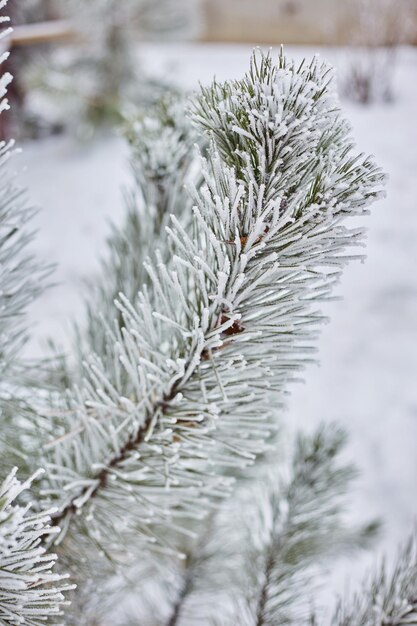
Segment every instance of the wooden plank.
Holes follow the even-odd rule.
[[[14,27],[12,33],[5,40],[6,47],[33,45],[47,43],[76,41],[78,38],[77,33],[69,22],[65,20],[53,20],[42,22],[18,26]]]

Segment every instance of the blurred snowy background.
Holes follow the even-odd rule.
[[[386,200],[375,205],[367,223],[369,233],[366,262],[348,267],[337,293],[343,300],[326,305],[331,322],[323,328],[319,349],[320,367],[310,366],[305,373],[306,384],[293,387],[285,420],[288,427],[312,428],[317,422],[335,420],[345,425],[350,434],[349,454],[362,472],[352,496],[351,517],[362,520],[380,516],[384,524],[378,552],[391,553],[399,541],[405,538],[417,517],[417,53],[417,0],[353,0],[341,3],[336,0],[261,0],[201,1],[198,5],[190,0],[159,9],[148,2],[146,19],[128,35],[131,48],[127,51],[134,67],[140,64],[141,95],[150,84],[160,91],[166,83],[187,91],[211,80],[214,75],[220,80],[239,76],[246,70],[252,45],[288,43],[286,53],[298,59],[318,53],[337,67],[343,106],[361,150],[373,153],[389,175]],[[59,80],[60,66],[82,74],[76,52],[79,45],[88,48],[89,32],[101,30],[100,14],[87,15],[82,37],[74,36],[76,27],[57,3],[29,0],[33,5],[30,19],[39,30],[23,26],[15,31],[16,71],[29,76],[17,96],[20,108],[18,123],[23,128],[23,118],[36,121],[21,143],[23,150],[17,163],[32,203],[42,208],[36,219],[39,232],[35,247],[42,257],[58,265],[54,276],[57,286],[47,291],[31,310],[35,336],[28,349],[31,354],[45,353],[48,337],[68,348],[72,320],[83,312],[84,282],[97,268],[111,220],[117,224],[124,212],[122,187],[129,184],[128,150],[118,126],[117,115],[98,129],[91,115],[79,126],[74,92],[65,101],[69,72]],[[344,559],[334,566],[327,593],[342,593],[347,586],[353,588],[368,564],[376,560],[373,553],[351,561]],[[136,0],[119,0],[116,19],[119,36],[124,27],[121,15],[124,4],[130,21]],[[48,75],[54,87],[64,85],[58,105],[47,104],[51,92]],[[24,24],[25,16],[16,9],[16,20]],[[106,102],[106,113],[119,105]],[[68,119],[58,120],[57,113],[64,111]],[[83,20],[81,10],[76,11],[78,23]],[[137,94],[129,94],[133,106]],[[39,124],[40,113],[47,118]]]

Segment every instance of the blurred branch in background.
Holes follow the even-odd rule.
[[[352,0],[352,4],[355,10],[355,19],[350,28],[349,32],[351,46],[349,62],[341,78],[341,86],[342,94],[353,100],[364,104],[368,104],[374,101],[392,101],[395,97],[393,85],[398,47],[412,39],[414,24],[413,20],[412,5],[409,1],[387,0]]]
[[[170,87],[147,77],[140,63],[139,42],[151,39],[182,38],[192,36],[198,28],[198,16],[199,0],[91,0],[87,3],[76,0],[70,3],[60,0],[33,0],[18,9],[16,1],[12,13],[12,24],[18,28],[11,41],[17,49],[9,71],[19,77],[14,82],[14,91],[9,95],[13,103],[14,115],[8,117],[2,129],[2,136],[37,136],[71,127],[84,137],[90,136],[97,125],[112,123],[121,119],[124,110],[130,106],[149,104]]]

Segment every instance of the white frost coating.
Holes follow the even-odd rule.
[[[33,212],[25,206],[20,189],[16,188],[7,166],[13,142],[0,141],[0,432],[0,470],[10,469],[9,458],[17,447],[14,440],[26,403],[18,397],[23,395],[21,380],[22,373],[17,364],[16,356],[25,339],[23,319],[27,306],[39,291],[41,274],[26,248],[31,236],[25,227]],[[0,486],[0,626],[40,626],[53,620],[56,625],[64,603],[64,592],[74,587],[63,582],[66,577],[54,572],[57,555],[47,553],[45,545],[46,537],[59,531],[50,525],[50,517],[56,510],[32,513],[29,505],[19,505],[17,500],[41,472],[37,472],[24,483],[19,482],[14,468]],[[6,72],[0,79],[0,113],[9,107],[4,97],[12,77]],[[19,405],[19,413],[15,420],[14,406]],[[6,53],[0,56],[0,64],[8,57]],[[7,0],[0,1],[0,11],[6,4]],[[4,17],[0,17],[0,24],[8,20]],[[24,463],[24,453],[18,456]],[[29,454],[27,439],[25,452]],[[9,33],[8,28],[0,37]]]
[[[61,609],[65,603],[63,593],[75,587],[63,582],[66,577],[54,572],[54,568],[57,558],[55,554],[48,554],[42,543],[44,537],[59,530],[49,525],[51,511],[38,514],[31,513],[29,505],[20,506],[15,502],[21,493],[29,488],[33,479],[39,476],[40,472],[24,483],[18,481],[15,468],[0,487],[0,625],[5,626],[16,626],[22,624],[29,626],[39,626],[61,614]]]
[[[92,534],[107,521],[114,547],[141,535],[146,541],[157,536],[160,548],[169,550],[164,537],[175,519],[179,531],[189,532],[183,520],[197,518],[230,489],[229,468],[239,471],[262,452],[275,425],[276,408],[282,405],[286,384],[305,363],[322,318],[312,306],[328,296],[350,256],[344,250],[361,239],[361,231],[348,229],[343,222],[345,217],[365,215],[368,205],[378,196],[383,176],[370,159],[354,156],[349,127],[336,107],[333,92],[328,89],[329,69],[315,60],[298,68],[281,56],[276,67],[269,56],[254,55],[249,73],[243,80],[205,88],[193,106],[196,126],[207,133],[212,145],[200,163],[203,182],[194,193],[195,207],[187,222],[174,218],[167,232],[171,256],[165,259],[149,250],[147,287],[136,297],[119,296],[116,311],[122,321],[106,331],[104,352],[87,358],[84,381],[69,396],[70,408],[64,434],[50,447],[45,461],[49,470],[45,483],[50,503],[59,508],[59,515],[81,525]],[[132,501],[126,516],[123,490],[129,484]],[[130,532],[117,534],[118,515]],[[83,524],[94,505],[94,519]],[[109,501],[115,504],[107,516]]]
[[[0,380],[6,384],[12,379],[14,373],[13,366],[14,357],[25,340],[23,324],[24,314],[28,304],[31,303],[40,290],[40,280],[39,268],[27,251],[27,245],[32,237],[26,226],[33,213],[26,205],[21,190],[16,187],[7,165],[14,142],[1,140],[0,145],[0,340]],[[10,107],[5,96],[12,77],[10,73],[6,72],[0,76],[0,114]],[[0,33],[0,39],[8,35],[11,29],[3,29]],[[9,52],[4,52],[0,57],[0,64],[8,58]],[[7,16],[0,16],[0,25],[10,20]],[[7,0],[0,2],[0,11],[6,6]],[[4,390],[0,389],[0,401]]]
[[[405,626],[417,623],[417,538],[415,531],[398,553],[394,565],[389,569],[384,561],[375,573],[367,577],[363,584],[363,588],[355,594],[353,598],[340,601],[331,621],[331,626],[355,626],[359,624],[363,626],[385,625]]]

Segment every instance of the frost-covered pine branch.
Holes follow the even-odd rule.
[[[28,390],[25,385],[26,368],[22,365],[20,353],[26,339],[25,317],[26,309],[42,288],[42,279],[45,273],[28,251],[28,245],[32,237],[28,225],[33,212],[27,206],[21,191],[17,187],[9,169],[9,160],[13,143],[2,141],[0,145],[0,422],[0,473],[7,472],[7,476],[0,486],[0,625],[5,626],[39,626],[46,623],[56,623],[65,602],[63,593],[74,587],[63,582],[65,577],[55,572],[56,555],[47,552],[44,546],[45,538],[58,531],[51,524],[51,510],[32,514],[29,504],[22,504],[21,494],[29,488],[38,473],[21,484],[16,477],[16,468],[9,473],[11,459],[18,458],[24,466],[30,453],[29,436],[22,436],[23,424],[30,424],[33,412],[27,397]],[[8,103],[5,97],[12,76],[6,73],[0,78],[0,114],[7,110]],[[8,21],[7,17],[0,16],[0,25]],[[7,0],[0,2],[0,10],[6,6]],[[8,52],[0,58],[1,63],[7,58]],[[9,30],[2,32],[3,37]]]
[[[28,246],[32,238],[29,224],[34,212],[28,207],[24,193],[16,184],[14,178],[10,173],[10,162],[12,143],[2,141],[0,145],[0,330],[1,341],[0,354],[0,373],[3,380],[12,378],[17,356],[26,340],[25,311],[43,288],[41,277],[44,271],[30,253]],[[10,76],[4,75],[0,81],[3,95]],[[7,101],[2,99],[2,110],[7,109]]]
[[[21,190],[17,189],[9,170],[8,162],[11,155],[12,141],[7,142],[3,140],[0,144],[0,334],[1,338],[0,357],[0,372],[2,379],[25,340],[25,335],[22,326],[22,315],[28,305],[36,295],[39,289],[38,283],[31,278],[31,264],[33,260],[26,252],[27,243],[30,236],[27,231],[26,225],[32,213],[25,204]],[[0,113],[7,111],[9,107],[6,95],[8,86],[12,79],[11,74],[5,73],[0,79]],[[4,61],[10,53],[4,52],[0,58],[0,62]],[[3,37],[10,31],[8,29],[2,32]],[[2,16],[1,23],[8,19]],[[3,2],[0,8],[5,7]]]
[[[348,600],[340,603],[331,622],[332,626],[402,626],[417,624],[417,548],[416,535],[414,531],[407,544],[399,553],[391,572],[384,562],[377,573],[365,583],[362,591],[358,592],[350,602]]]
[[[185,188],[186,184],[198,184],[199,174],[194,146],[200,138],[185,115],[185,102],[182,97],[164,97],[155,105],[150,113],[142,113],[128,125],[127,134],[131,148],[131,167],[135,183],[125,195],[126,213],[121,226],[113,225],[107,244],[99,275],[89,281],[86,329],[80,328],[78,334],[78,350],[83,350],[85,355],[92,351],[105,360],[110,356],[109,369],[111,365],[113,344],[108,342],[107,325],[113,325],[115,313],[114,302],[120,291],[132,302],[145,283],[149,283],[149,276],[144,267],[146,259],[158,248],[164,253],[165,229],[169,222],[171,214],[175,214],[182,222],[191,220],[192,199]],[[124,321],[119,313],[117,321],[121,327]]]
[[[257,506],[247,524],[247,537],[246,566],[249,573],[246,589],[242,589],[241,606],[247,605],[247,625],[272,626],[276,624],[301,624],[308,616],[313,595],[318,586],[314,579],[319,578],[320,566],[325,560],[344,551],[366,546],[377,527],[374,522],[354,530],[346,526],[344,515],[346,505],[344,498],[355,472],[352,466],[342,464],[339,457],[346,438],[345,433],[338,428],[326,427],[309,436],[300,435],[297,440],[291,468],[286,478],[270,477],[269,483],[254,496]],[[244,623],[243,614],[238,623]]]
[[[142,539],[163,551],[175,550],[178,535],[187,535],[212,506],[231,491],[233,475],[254,462],[274,429],[276,408],[282,404],[285,387],[304,363],[322,318],[315,304],[327,298],[345,263],[353,256],[345,249],[361,240],[362,231],[345,225],[345,217],[365,215],[369,203],[378,197],[383,176],[371,159],[355,155],[348,125],[341,116],[330,83],[329,68],[317,61],[297,67],[281,55],[276,66],[270,56],[255,54],[246,78],[202,91],[195,104],[194,122],[213,141],[207,158],[201,162],[204,185],[196,192],[192,223],[184,228],[174,215],[168,232],[169,258],[156,252],[146,264],[150,284],[132,302],[121,293],[116,310],[124,322],[107,330],[114,366],[109,374],[99,355],[88,358],[83,384],[69,392],[66,425],[48,445],[44,493],[58,511],[53,521],[63,527],[60,539],[81,534],[112,555]]]
[[[0,473],[7,472],[16,461],[20,466],[24,458],[24,446],[19,446],[20,435],[15,418],[17,414],[20,420],[28,417],[27,424],[31,422],[32,412],[28,402],[24,381],[28,379],[28,372],[21,359],[21,351],[27,339],[26,318],[26,309],[39,294],[44,287],[44,277],[48,270],[35,259],[30,250],[30,243],[32,239],[31,222],[34,211],[28,206],[24,192],[19,187],[10,168],[10,160],[13,155],[13,141],[4,141],[0,142],[0,430]],[[6,96],[8,86],[12,78],[6,71],[0,79],[0,114],[4,115],[9,106]],[[7,24],[8,18],[3,15],[0,19],[0,25]],[[0,58],[0,63],[8,58],[8,52],[4,52]],[[9,33],[11,29],[5,28],[2,33],[2,38]],[[7,4],[1,1],[0,10]]]
[[[61,609],[66,604],[63,593],[74,588],[65,582],[66,577],[56,572],[56,555],[47,553],[42,543],[44,537],[58,530],[50,526],[50,515],[46,512],[37,514],[31,512],[29,505],[21,506],[16,501],[23,491],[28,490],[34,477],[22,484],[16,477],[16,470],[13,470],[0,487],[0,625],[5,626],[39,626],[46,623],[56,623],[62,614]]]
[[[376,528],[375,522],[355,529],[346,526],[346,494],[356,470],[340,460],[346,437],[343,431],[333,425],[319,428],[312,436],[299,435],[296,440],[293,455],[289,462],[272,463],[251,485],[240,485],[234,502],[224,506],[211,526],[203,535],[183,566],[183,574],[177,587],[177,596],[172,605],[169,619],[161,623],[167,626],[190,626],[195,623],[206,624],[253,626],[274,626],[278,624],[304,624],[309,616],[311,602],[318,588],[324,562],[341,553],[365,547],[373,536]]]

